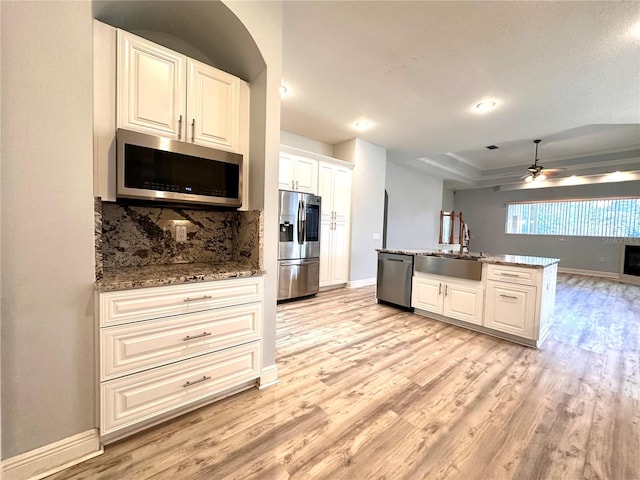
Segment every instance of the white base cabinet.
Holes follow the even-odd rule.
[[[419,313],[433,313],[435,318],[452,323],[535,347],[539,346],[548,334],[553,320],[557,272],[557,263],[543,268],[534,268],[484,263],[482,273],[482,280],[477,282],[418,272],[413,276],[412,306]]]
[[[534,340],[536,287],[532,286],[512,284],[488,280],[487,285],[487,298],[485,322],[485,326],[496,330]]]
[[[430,275],[417,272],[413,277],[412,296],[412,307],[422,310],[480,325],[482,324],[483,310],[484,289],[482,282],[468,281],[441,276]]]
[[[261,376],[261,366],[263,307],[263,279],[259,277],[99,293],[99,312],[100,433],[103,442],[117,439],[141,429],[154,422],[182,413],[208,399],[213,399],[231,390],[249,387]]]

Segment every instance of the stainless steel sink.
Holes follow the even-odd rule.
[[[481,257],[459,254],[441,254],[443,256],[416,255],[414,263],[414,271],[433,274],[479,281],[482,277],[482,263],[477,260]]]

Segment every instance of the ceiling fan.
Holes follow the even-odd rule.
[[[534,163],[527,168],[527,174],[521,177],[526,182],[530,182],[536,180],[540,181],[545,179],[548,175],[553,175],[561,171],[565,171],[567,168],[545,168],[541,165],[538,164],[538,146],[542,139],[537,139],[532,142],[536,144],[535,151]]]

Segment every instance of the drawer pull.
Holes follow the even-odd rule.
[[[517,300],[518,298],[519,297],[508,295],[500,294],[500,297],[512,299]]]
[[[203,295],[205,296],[190,298],[192,297],[188,297],[184,299],[184,302],[189,302],[203,300],[211,299],[213,297],[209,295]]]
[[[182,339],[183,341],[187,341],[204,337],[212,335],[212,333],[208,332],[203,332],[203,333],[198,335],[192,336],[187,336]]]
[[[504,273],[500,273],[501,276],[513,277],[517,278],[521,276],[518,274]]]
[[[203,382],[204,382],[211,379],[211,376],[203,376],[203,377],[197,380],[193,381],[188,381],[184,384],[181,386],[184,388]]]

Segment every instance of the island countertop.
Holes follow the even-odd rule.
[[[533,268],[544,268],[551,265],[559,263],[560,259],[556,258],[505,254],[482,254],[479,252],[473,252],[462,254],[456,251],[450,250],[430,250],[408,249],[376,249],[376,251],[383,253],[399,254],[419,256],[436,256],[452,258],[467,258],[486,263],[517,266]]]
[[[218,263],[192,263],[159,265],[140,267],[133,267],[114,269],[104,269],[102,278],[96,280],[96,290],[100,292],[138,288],[181,284],[186,283],[248,277],[264,275],[266,271],[238,262],[222,262]]]

